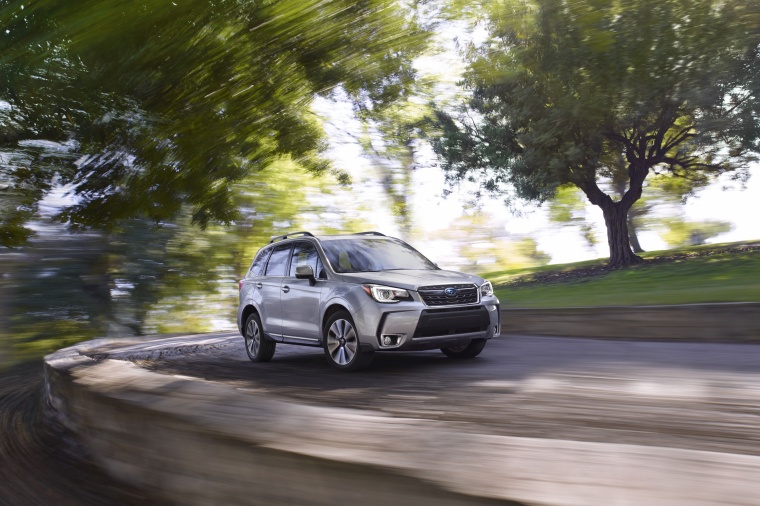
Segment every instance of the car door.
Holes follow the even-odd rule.
[[[282,334],[282,328],[281,285],[288,272],[290,255],[292,248],[292,243],[276,245],[268,260],[264,275],[256,281],[256,287],[259,291],[262,299],[261,306],[261,312],[262,324],[266,333],[277,340],[281,340]]]
[[[316,277],[324,279],[324,271],[321,267],[318,254],[314,245],[306,241],[300,241],[295,243],[289,266],[288,275],[283,281],[281,288],[282,323],[283,341],[298,344],[319,344],[320,328],[319,313],[321,292],[324,286],[324,281],[317,279],[313,287],[308,279],[299,279],[295,277],[296,267],[300,265],[310,265]]]

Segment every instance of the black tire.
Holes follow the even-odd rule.
[[[260,319],[257,313],[252,313],[247,319],[244,327],[243,334],[245,341],[246,352],[250,360],[254,362],[267,362],[271,360],[276,350],[276,342],[267,340],[264,336]]]
[[[330,366],[336,369],[348,372],[364,369],[370,365],[374,356],[374,351],[362,351],[354,323],[349,313],[345,311],[338,311],[330,316],[325,324],[323,346],[324,353]]]
[[[473,358],[480,354],[484,348],[486,343],[486,339],[473,339],[466,345],[445,348],[441,348],[441,351],[447,356],[451,358],[463,359],[466,358]]]

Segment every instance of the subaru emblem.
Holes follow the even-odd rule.
[[[452,296],[456,295],[457,291],[456,289],[452,287],[449,287],[445,289],[444,292],[446,296]]]

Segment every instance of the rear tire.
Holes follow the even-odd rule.
[[[324,332],[323,347],[326,358],[331,367],[346,372],[356,371],[367,368],[372,361],[375,351],[365,351],[361,349],[354,323],[349,313],[345,311],[339,311],[330,316],[325,325]]]
[[[477,357],[484,348],[486,343],[486,339],[473,339],[466,345],[445,348],[441,348],[441,351],[447,356],[451,358],[461,359]]]
[[[254,362],[267,362],[271,360],[276,350],[276,342],[267,340],[264,336],[260,319],[257,313],[252,313],[246,321],[244,329],[245,348],[249,359]]]

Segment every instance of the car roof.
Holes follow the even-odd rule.
[[[371,231],[348,234],[324,235],[316,236],[310,232],[302,231],[300,232],[294,232],[279,236],[272,237],[268,244],[270,244],[299,239],[312,238],[321,241],[327,241],[339,239],[358,238],[394,239],[379,232]]]
[[[387,236],[377,236],[361,234],[337,234],[335,235],[316,236],[317,239],[321,241],[327,241],[345,239],[359,239],[384,240],[394,240],[394,238]]]

